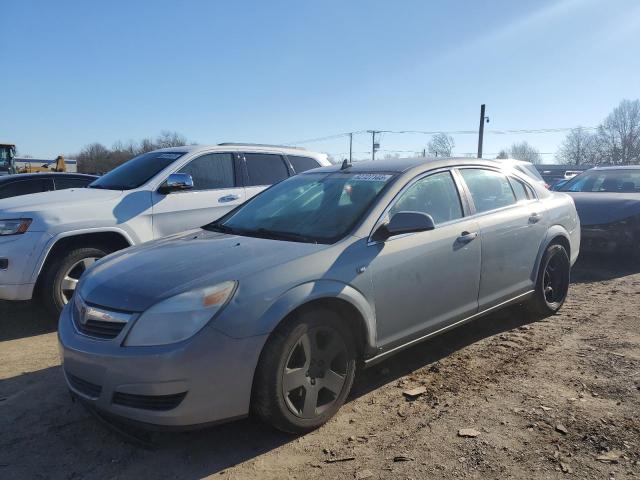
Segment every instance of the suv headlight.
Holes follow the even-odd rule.
[[[8,219],[6,220],[0,220],[0,236],[9,235],[13,235],[22,234],[26,232],[32,222],[32,219]]]
[[[226,281],[214,286],[187,292],[169,298],[153,306],[144,312],[135,322],[124,342],[124,346],[143,346],[162,345],[174,343],[184,340],[194,335],[200,330],[220,311],[224,308],[235,292],[237,285],[236,281]]]

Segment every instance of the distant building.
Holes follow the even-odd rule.
[[[26,167],[37,168],[46,165],[50,168],[55,165],[56,160],[40,159],[29,158],[15,157],[14,159],[17,169],[19,170]],[[65,159],[66,169],[67,167],[67,172],[73,173],[77,172],[77,160],[71,159]]]

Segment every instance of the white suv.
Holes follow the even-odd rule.
[[[296,148],[261,145],[227,143],[214,146],[188,146],[157,150],[138,156],[95,181],[88,188],[47,192],[0,200],[0,300],[28,300],[36,293],[50,311],[59,312],[72,296],[79,278],[87,267],[103,256],[126,247],[199,227],[220,217],[270,185],[303,171],[330,164],[326,155]]]

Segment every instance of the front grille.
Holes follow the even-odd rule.
[[[88,320],[84,325],[76,321],[76,325],[79,331],[90,336],[103,339],[112,339],[118,336],[126,324],[122,323],[108,322],[93,320]]]
[[[149,410],[162,411],[170,410],[176,408],[182,401],[186,395],[186,392],[168,395],[138,395],[119,392],[114,392],[112,403],[115,404],[133,408]]]
[[[86,304],[79,296],[74,296],[74,303],[72,313],[73,320],[77,330],[81,333],[92,337],[106,340],[116,338],[124,328],[132,315],[124,313],[106,310]]]
[[[83,394],[89,397],[94,398],[98,398],[102,390],[102,387],[87,381],[68,373],[66,373],[67,378],[70,384],[74,389]]]

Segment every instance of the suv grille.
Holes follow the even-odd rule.
[[[66,372],[67,379],[72,387],[79,392],[89,397],[94,398],[98,398],[102,390],[102,387],[82,379],[71,374]]]
[[[119,392],[115,392],[112,399],[113,404],[134,408],[149,410],[164,411],[176,408],[182,401],[186,395],[187,392],[178,393],[178,394],[152,396],[154,395],[138,395]]]

